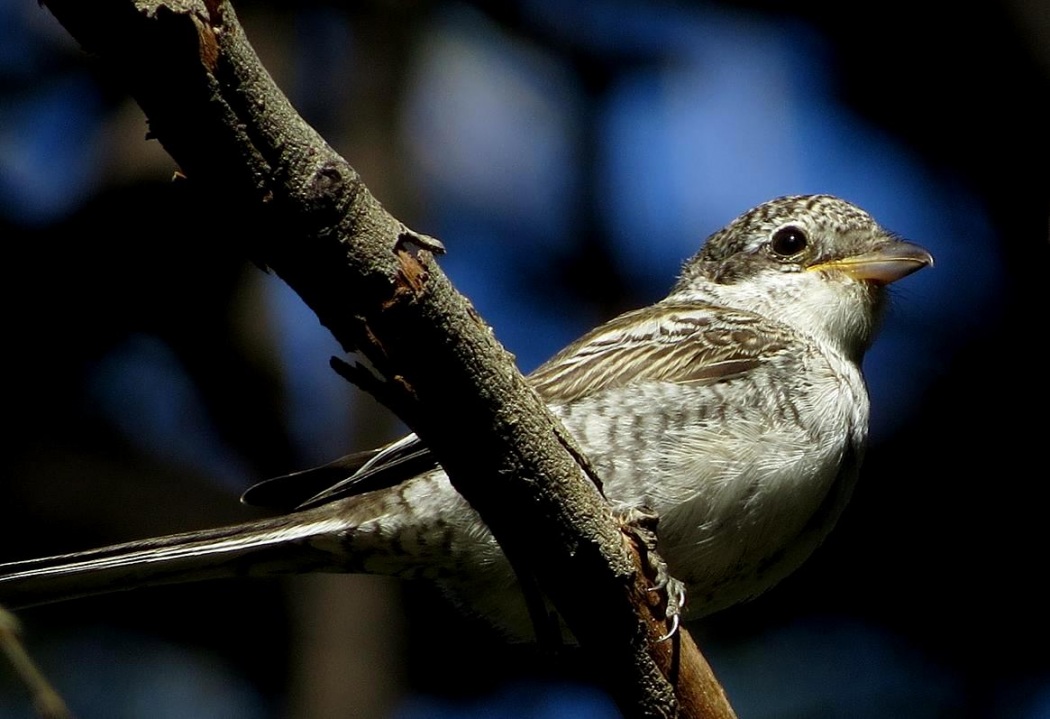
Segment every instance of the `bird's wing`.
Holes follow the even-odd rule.
[[[783,350],[788,346],[780,327],[757,315],[698,303],[678,303],[665,301],[655,306],[622,315],[579,339],[527,377],[544,401],[563,405],[600,390],[644,382],[670,382],[690,384],[711,384],[737,377],[757,367],[765,357]],[[347,456],[323,466],[267,480],[250,488],[241,499],[247,503],[282,510],[305,509],[347,496],[389,487],[439,466],[432,453],[414,433],[377,450]]]
[[[438,467],[437,461],[415,434],[411,434],[381,448],[345,456],[321,466],[269,479],[252,486],[242,496],[242,501],[251,505],[284,511],[309,508],[343,497],[393,486],[413,476]]]
[[[755,314],[697,303],[665,301],[654,306],[625,314],[596,329],[565,349],[532,373],[529,378],[540,396],[550,403],[563,404],[579,399],[597,391],[644,382],[670,382],[682,384],[712,384],[737,377],[757,367],[766,357],[786,350],[789,342],[782,327]]]

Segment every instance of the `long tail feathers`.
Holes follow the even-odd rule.
[[[328,513],[299,512],[292,515],[215,529],[191,532],[121,544],[93,550],[0,565],[0,603],[13,609],[140,587],[224,577],[257,576],[314,570],[338,570],[338,563],[332,553],[332,538],[349,529],[347,522]]]

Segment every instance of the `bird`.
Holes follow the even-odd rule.
[[[753,207],[710,236],[686,263],[668,295],[654,304],[622,314],[586,334],[528,375],[528,381],[578,443],[597,475],[615,512],[655,514],[657,550],[686,596],[681,619],[695,619],[758,596],[796,569],[821,543],[840,517],[856,483],[868,435],[869,399],[860,366],[889,300],[886,286],[934,263],[929,251],[884,229],[865,211],[844,199],[822,194],[784,196]],[[393,443],[310,470],[262,482],[245,492],[244,502],[283,510],[272,518],[67,554],[0,565],[0,603],[15,608],[136,587],[221,577],[322,571],[371,573],[434,581],[465,612],[479,615],[513,639],[528,639],[535,630],[516,574],[483,521],[454,487],[421,438],[411,433]]]

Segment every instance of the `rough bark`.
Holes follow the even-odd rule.
[[[45,3],[69,31],[127,87],[149,117],[150,135],[160,141],[211,206],[194,209],[205,229],[211,212],[238,213],[246,230],[239,237],[216,237],[216,241],[238,242],[249,257],[273,270],[297,291],[346,350],[364,356],[375,372],[374,391],[432,447],[454,484],[483,517],[520,573],[533,578],[561,613],[627,716],[732,717],[723,693],[685,630],[670,641],[655,642],[667,629],[632,545],[625,537],[595,483],[588,479],[572,442],[516,370],[512,359],[467,301],[454,290],[433,259],[441,245],[410,230],[383,209],[352,168],[300,118],[269,77],[247,41],[230,5],[216,0],[49,0]],[[457,407],[457,422],[449,422],[444,407]]]

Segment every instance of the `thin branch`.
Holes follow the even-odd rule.
[[[4,608],[0,606],[0,652],[5,655],[15,672],[27,689],[38,714],[43,719],[71,719],[72,716],[63,700],[24,648],[19,636],[20,629],[17,619]]]
[[[512,361],[468,302],[454,290],[433,259],[441,244],[408,230],[381,207],[346,160],[339,156],[298,116],[258,61],[229,4],[216,0],[47,0],[46,4],[76,38],[126,84],[149,118],[151,136],[158,138],[210,205],[201,215],[202,226],[215,209],[243,216],[245,231],[216,241],[239,242],[249,256],[273,269],[307,302],[346,350],[360,353],[386,379],[384,392],[398,394],[390,403],[436,454],[454,484],[484,519],[517,569],[530,573],[556,606],[626,714],[636,716],[732,717],[732,713],[713,677],[698,675],[706,666],[687,633],[653,646],[666,627],[634,552],[596,486],[584,476],[569,447],[568,436],[516,370]],[[448,407],[456,407],[457,422],[448,422]]]

